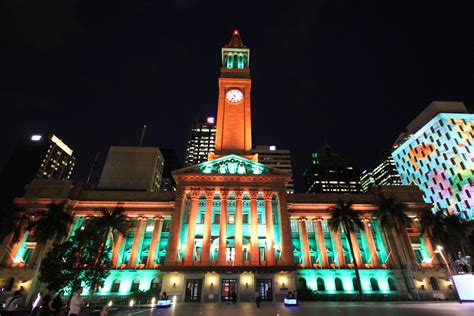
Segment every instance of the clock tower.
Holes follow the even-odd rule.
[[[238,30],[234,30],[230,41],[226,46],[222,48],[222,64],[218,83],[219,85],[218,105],[216,129],[215,154],[210,154],[209,160],[224,156],[230,154],[234,154],[242,156],[246,158],[254,158],[251,154],[252,145],[251,122],[251,103],[250,98],[251,88],[251,84],[249,64],[250,51],[243,43]]]

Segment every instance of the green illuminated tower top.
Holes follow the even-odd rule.
[[[238,30],[234,30],[231,39],[227,45],[222,48],[222,57],[221,78],[250,78],[249,62],[250,54],[250,50],[244,45]]]

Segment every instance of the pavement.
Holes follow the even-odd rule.
[[[146,308],[123,310],[112,315],[155,316],[173,316],[183,315],[212,316],[236,316],[240,315],[249,316],[273,316],[304,315],[306,316],[315,315],[334,316],[332,315],[371,316],[389,316],[393,315],[414,316],[436,316],[440,315],[459,316],[474,316],[474,303],[466,303],[460,304],[456,302],[379,302],[301,302],[301,306],[288,308],[281,303],[272,303],[262,302],[261,308],[257,308],[254,303],[238,303],[235,305],[224,303],[176,303],[171,307],[167,309]]]

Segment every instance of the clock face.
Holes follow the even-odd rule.
[[[231,89],[226,92],[226,100],[232,103],[237,103],[243,100],[243,93],[241,90],[235,89]]]

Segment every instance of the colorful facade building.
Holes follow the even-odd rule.
[[[404,185],[415,184],[423,191],[426,202],[432,204],[435,210],[445,210],[451,213],[458,213],[467,219],[474,219],[474,114],[470,114],[461,102],[432,102],[408,127],[408,132],[402,140],[394,145],[395,149],[392,154]]]
[[[173,171],[177,187],[175,192],[149,192],[92,190],[72,181],[58,181],[35,180],[28,187],[25,196],[15,201],[29,210],[43,209],[51,202],[64,202],[75,218],[71,231],[78,229],[92,217],[100,215],[96,208],[123,207],[132,225],[126,234],[113,234],[110,239],[111,274],[95,296],[110,299],[119,299],[139,290],[158,289],[165,292],[176,301],[222,302],[230,299],[233,291],[241,302],[254,300],[256,289],[264,300],[281,301],[287,292],[305,286],[326,295],[357,293],[354,280],[354,263],[360,267],[362,289],[365,294],[429,296],[451,295],[451,285],[445,269],[441,267],[430,240],[421,235],[417,220],[398,235],[390,228],[380,226],[372,214],[377,208],[375,194],[287,194],[286,185],[291,175],[260,163],[252,152],[252,141],[250,131],[250,92],[249,51],[243,44],[238,31],[234,31],[231,41],[223,50],[216,135],[216,152],[209,156],[209,161]],[[0,271],[0,280],[10,292],[23,285],[29,292],[38,290],[29,288],[35,275],[41,249],[44,245],[37,245],[33,235],[24,230],[17,239],[7,238],[1,245],[3,267]],[[349,236],[355,248],[355,259],[351,254],[345,233],[328,229],[329,209],[341,199],[354,202],[353,207],[364,220],[364,230],[358,230]],[[416,186],[381,187],[382,194],[394,197],[406,204],[409,210],[408,215],[414,219],[427,206]]]

